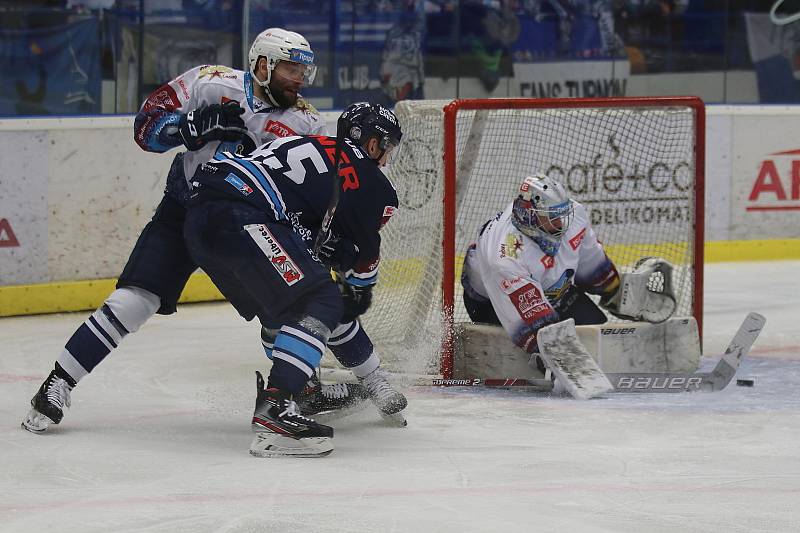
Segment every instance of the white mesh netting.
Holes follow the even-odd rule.
[[[657,107],[631,106],[621,102],[618,107],[501,109],[497,110],[459,110],[456,125],[456,198],[456,224],[455,261],[455,322],[469,320],[461,302],[460,272],[463,253],[483,222],[511,202],[523,177],[539,171],[564,182],[573,197],[588,207],[595,230],[620,270],[628,271],[641,256],[659,255],[676,265],[674,285],[678,302],[676,316],[691,315],[694,297],[695,173],[696,114],[691,107],[661,105]],[[443,107],[450,101],[404,101],[395,108],[405,136],[388,172],[399,193],[400,209],[382,231],[382,265],[373,305],[362,321],[388,367],[412,373],[437,373],[440,359],[443,204]]]

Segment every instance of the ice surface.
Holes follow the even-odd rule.
[[[242,322],[227,304],[184,305],[176,316],[154,318],[77,386],[63,422],[42,436],[19,429],[30,399],[51,368],[55,356],[86,313],[0,319],[0,447],[0,531],[117,532],[250,532],[607,531],[611,532],[704,531],[800,531],[800,304],[800,262],[713,264],[706,268],[704,349],[707,355],[721,352],[749,310],[765,314],[767,326],[736,377],[754,379],[754,388],[731,386],[718,394],[615,395],[585,402],[518,391],[419,387],[409,388],[408,428],[384,427],[372,407],[336,423],[335,453],[322,459],[256,459],[248,455],[256,369],[266,369],[256,324]],[[706,357],[704,369],[715,362]]]

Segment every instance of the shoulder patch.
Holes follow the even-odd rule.
[[[209,65],[201,68],[198,75],[198,79],[203,79],[208,77],[209,81],[215,78],[219,78],[234,79],[238,76],[236,71],[232,68],[220,65]]]
[[[505,257],[518,258],[518,252],[522,250],[523,246],[523,241],[520,235],[511,233],[507,234],[505,242],[500,244],[500,257]]]
[[[299,110],[307,112],[308,114],[320,116],[320,112],[309,102],[302,96],[298,96],[295,106]]]

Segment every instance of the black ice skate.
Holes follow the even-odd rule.
[[[342,418],[361,410],[368,405],[366,401],[370,396],[362,385],[345,383],[323,384],[315,374],[304,389],[297,397],[297,403],[301,414],[305,416],[312,416],[319,422],[325,422]]]
[[[403,426],[407,425],[405,418],[400,412],[407,407],[407,400],[405,396],[391,385],[388,379],[388,375],[382,368],[378,367],[372,372],[363,378],[359,377],[359,381],[364,387],[370,398],[375,405],[386,422],[394,425]]]
[[[320,457],[330,454],[333,449],[333,428],[320,424],[300,414],[296,405],[287,391],[273,388],[265,390],[263,376],[257,371],[257,395],[256,406],[252,421],[252,427],[256,435],[250,446],[251,455],[262,457],[293,456],[298,457]]]
[[[21,425],[25,429],[34,433],[42,433],[46,431],[50,424],[59,424],[63,417],[63,408],[71,406],[70,395],[73,386],[64,379],[58,376],[53,369],[31,401],[32,408]]]

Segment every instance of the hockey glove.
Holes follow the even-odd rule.
[[[353,242],[347,239],[337,237],[329,233],[327,238],[320,247],[317,256],[324,265],[332,269],[340,272],[344,272],[351,269],[357,260],[359,249]]]
[[[339,284],[344,306],[343,314],[340,323],[345,324],[351,322],[366,312],[371,305],[373,285],[363,286],[357,286],[351,285],[345,282]]]
[[[672,265],[665,260],[655,257],[646,257],[639,260],[636,264],[632,273],[622,273],[619,287],[615,293],[601,297],[599,304],[617,317],[630,320],[645,321],[653,323],[660,323],[671,317],[676,308],[676,302],[672,286]]]
[[[210,141],[238,141],[247,135],[247,129],[241,116],[245,112],[236,101],[229,101],[222,105],[216,104],[198,108],[181,117],[179,124],[179,132],[184,145],[191,151],[197,151]]]

